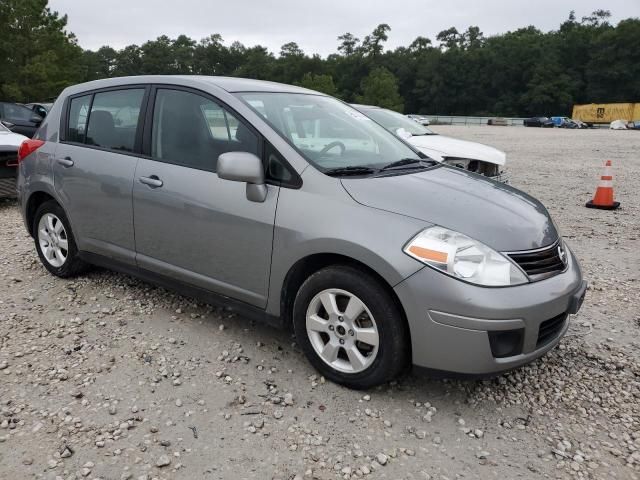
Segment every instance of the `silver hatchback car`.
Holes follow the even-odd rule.
[[[323,94],[288,85],[234,78],[183,76],[146,76],[101,80],[67,88],[56,101],[34,138],[23,143],[19,155],[18,195],[24,220],[43,265],[54,275],[71,278],[92,264],[122,271],[213,303],[224,302],[246,315],[294,329],[298,343],[312,364],[328,379],[355,388],[367,388],[394,378],[411,364],[434,370],[483,375],[507,370],[532,361],[555,346],[568,328],[568,317],[579,310],[586,288],[578,262],[559,234],[544,205],[523,192],[472,173],[436,163],[347,104]]]

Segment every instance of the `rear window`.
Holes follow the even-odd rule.
[[[86,139],[86,144],[122,151],[131,152],[134,148],[137,127],[144,94],[144,88],[104,92],[95,94],[89,117]]]
[[[34,116],[34,112],[28,108],[23,106],[9,103],[5,103],[3,108],[4,112],[4,116],[7,120],[12,121],[10,120],[28,122]]]
[[[84,143],[85,141],[87,119],[91,101],[91,95],[87,95],[85,96],[73,98],[70,103],[70,107],[68,125],[68,130],[66,139],[71,142]]]

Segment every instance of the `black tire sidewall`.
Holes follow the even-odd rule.
[[[312,365],[327,378],[334,382],[356,389],[365,389],[387,382],[395,377],[407,366],[409,349],[407,325],[392,297],[382,283],[364,270],[348,266],[335,266],[325,268],[311,275],[301,286],[294,301],[293,322],[297,341]],[[306,312],[311,301],[319,292],[330,288],[341,289],[351,293],[363,301],[375,319],[380,341],[376,358],[372,364],[364,371],[351,374],[337,371],[324,362],[315,351],[308,337],[306,326]]]
[[[34,238],[37,252],[41,262],[48,271],[54,275],[59,277],[66,278],[77,274],[82,263],[78,256],[78,249],[67,217],[64,211],[60,205],[54,201],[47,201],[38,207],[34,216],[33,225]],[[59,268],[52,265],[46,260],[39,244],[38,229],[40,219],[48,213],[55,215],[62,223],[66,231],[68,244],[68,251],[66,260]]]

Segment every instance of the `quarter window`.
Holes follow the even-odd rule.
[[[73,98],[70,103],[67,138],[65,139],[71,142],[84,143],[85,141],[87,119],[91,101],[91,95],[87,95],[85,96]]]
[[[217,160],[220,154],[233,151],[244,151],[259,155],[258,138],[250,129],[224,108],[207,98],[193,93],[178,90],[158,89],[154,109],[152,133],[152,158],[201,170],[215,171]]]
[[[134,148],[136,133],[145,89],[128,89],[126,90],[110,91],[95,94],[90,114],[86,140],[86,144],[122,151],[131,152]]]

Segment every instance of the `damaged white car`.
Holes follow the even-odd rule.
[[[504,169],[506,162],[506,154],[498,149],[479,143],[456,139],[438,134],[399,113],[379,107],[364,105],[351,105],[365,115],[414,146],[434,160],[480,174],[508,184],[508,179]]]
[[[27,137],[10,131],[1,121],[0,123],[0,198],[5,197],[12,198],[16,196],[16,181],[18,160],[17,160],[19,147]]]

